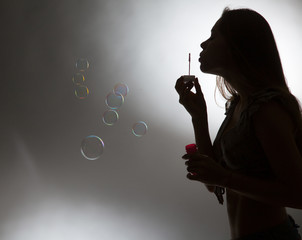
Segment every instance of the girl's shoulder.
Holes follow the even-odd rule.
[[[297,128],[301,128],[302,126],[301,109],[298,101],[295,96],[290,93],[291,92],[280,89],[272,88],[268,88],[262,90],[255,93],[249,97],[247,105],[243,111],[242,114],[245,121],[250,121],[257,112],[262,108],[269,110],[272,109],[272,112],[275,108],[276,112],[279,108],[281,114],[281,112],[289,117]]]
[[[267,103],[272,102],[272,101],[277,102],[285,107],[287,104],[286,94],[282,91],[278,89],[272,88],[268,88],[256,92],[250,96],[249,96],[246,108],[243,110],[250,116],[251,116],[256,112],[260,109],[259,108]]]

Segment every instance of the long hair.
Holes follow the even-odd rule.
[[[247,9],[238,9],[230,10],[229,8],[225,8],[222,14],[219,29],[230,48],[233,60],[241,73],[245,78],[244,87],[256,89],[273,88],[278,89],[289,103],[290,109],[288,109],[292,116],[302,125],[301,108],[297,99],[291,94],[286,82],[279,54],[273,33],[268,23],[263,16],[253,10]],[[233,88],[229,82],[221,76],[217,76],[216,81],[216,86],[219,90],[222,96],[227,100],[231,100],[238,95],[237,91]]]

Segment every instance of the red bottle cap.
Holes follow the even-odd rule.
[[[192,154],[196,152],[197,151],[197,147],[196,144],[188,144],[190,145],[186,145],[185,150],[186,148],[186,152],[189,154]]]

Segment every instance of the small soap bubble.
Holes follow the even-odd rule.
[[[119,117],[118,113],[114,110],[107,110],[103,115],[103,121],[106,125],[111,126],[113,125],[118,121]]]
[[[89,88],[88,90],[87,86],[78,84],[75,87],[75,94],[77,98],[81,99],[85,99],[89,94]]]
[[[124,96],[122,97],[126,97],[127,93],[128,95],[129,89],[127,85],[122,83],[119,83],[115,85],[114,89],[114,93],[120,93],[120,94]]]
[[[105,101],[107,106],[112,109],[116,109],[122,106],[123,102],[124,102],[124,98],[123,95],[118,92],[116,93],[112,92],[108,94]]]
[[[86,137],[82,140],[81,147],[81,152],[84,157],[89,160],[95,160],[99,158],[103,152],[104,150],[104,143],[100,137],[93,135],[91,135]]]
[[[132,128],[132,132],[135,136],[140,137],[141,137],[147,133],[148,128],[146,123],[142,121],[140,121],[135,123],[134,123]]]
[[[80,73],[77,73],[73,75],[72,79],[73,83],[82,85],[84,83],[85,79],[84,75]]]
[[[77,60],[76,63],[76,68],[80,71],[84,71],[88,69],[89,68],[89,64],[88,60],[84,58],[81,58]]]

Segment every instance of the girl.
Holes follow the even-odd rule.
[[[291,93],[286,83],[279,55],[271,28],[265,19],[255,11],[247,9],[230,10],[227,7],[212,29],[211,37],[200,45],[203,50],[200,54],[200,68],[202,72],[217,75],[217,86],[221,93],[226,99],[226,116],[212,145],[209,135],[206,104],[197,78],[192,82],[185,82],[182,76],[178,79],[175,87],[180,97],[180,102],[191,115],[193,124],[198,153],[184,155],[188,172],[187,178],[205,183],[209,191],[214,192],[222,204],[224,189],[226,193],[227,209],[232,239],[249,240],[272,239],[295,240],[302,239],[297,230],[298,226],[286,211],[286,207],[302,209],[302,124],[301,109],[297,100]],[[195,85],[196,93],[190,91]]]

